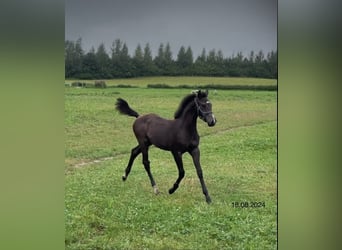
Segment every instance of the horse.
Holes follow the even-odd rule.
[[[136,111],[132,109],[124,99],[118,98],[115,106],[117,111],[122,114],[135,117],[136,119],[133,124],[133,131],[138,142],[138,145],[132,149],[128,164],[122,177],[122,181],[126,181],[132,167],[134,160],[142,152],[142,162],[149,178],[155,194],[159,193],[158,189],[150,169],[150,162],[148,158],[148,151],[150,146],[153,145],[163,150],[171,151],[178,169],[178,177],[172,188],[169,189],[169,194],[173,194],[178,189],[179,185],[185,174],[182,160],[182,156],[186,151],[191,155],[202,189],[204,195],[207,203],[211,203],[211,199],[204,181],[200,160],[200,153],[199,146],[200,138],[197,129],[197,118],[199,117],[211,127],[215,125],[217,121],[212,111],[212,105],[208,98],[208,90],[204,91],[199,90],[184,97],[174,115],[174,120],[165,119],[155,114],[151,114],[139,115]]]

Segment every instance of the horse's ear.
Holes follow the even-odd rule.
[[[208,95],[208,90],[202,91],[203,90],[199,90],[197,96],[198,94],[198,97],[202,98],[203,97],[207,97]]]
[[[193,94],[197,96],[199,95],[200,90],[193,90],[192,89],[191,94]]]

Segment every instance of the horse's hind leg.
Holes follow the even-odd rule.
[[[178,171],[179,175],[176,181],[171,189],[169,189],[169,194],[171,194],[175,192],[178,188],[179,185],[185,174],[184,168],[183,167],[182,156],[180,152],[172,152],[173,155],[178,168]]]
[[[152,186],[154,190],[154,193],[157,194],[159,193],[159,191],[157,187],[151,172],[150,169],[150,161],[148,159],[148,146],[144,146],[142,149],[143,160],[143,164],[150,180]]]
[[[122,175],[122,179],[124,182],[127,178],[130,172],[134,161],[137,156],[141,153],[141,149],[139,145],[138,146],[132,149],[131,151],[131,155],[129,161],[129,162],[126,168],[123,177]]]

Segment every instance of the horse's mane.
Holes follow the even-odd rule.
[[[194,98],[198,96],[200,98],[207,97],[207,92],[203,92],[199,90],[200,91],[197,91],[184,97],[174,115],[174,117],[175,119],[180,118],[184,111],[187,106],[192,102]]]

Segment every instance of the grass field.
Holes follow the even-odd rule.
[[[277,79],[248,78],[236,77],[139,77],[137,78],[112,79],[105,80],[107,86],[128,85],[135,87],[145,87],[149,84],[165,84],[171,86],[187,85],[196,86],[200,86],[213,84],[218,85],[255,85],[253,86],[262,85],[262,86],[269,85],[277,85]],[[64,82],[69,84],[75,81],[79,81],[83,82],[94,83],[94,80],[67,80]]]
[[[119,97],[126,99],[133,108],[142,114],[152,112],[171,119],[181,100],[190,91],[183,89],[148,89],[143,87],[147,85],[142,83],[140,88],[117,88],[99,89],[65,88],[65,123],[66,139],[65,162],[65,217],[66,233],[65,237],[66,249],[276,249],[276,223],[277,213],[276,190],[276,130],[277,126],[276,113],[276,92],[252,91],[218,91],[209,95],[217,121],[216,127],[209,127],[201,121],[198,122],[198,130],[201,137],[201,161],[206,184],[213,201],[210,206],[206,203],[190,156],[185,154],[183,158],[186,175],[178,190],[172,195],[168,195],[168,189],[172,186],[178,175],[171,153],[151,147],[150,153],[151,169],[161,193],[155,196],[139,156],[134,163],[131,174],[126,182],[122,182],[121,176],[127,164],[131,148],[137,144],[131,128],[134,118],[120,115],[114,109],[115,100]],[[248,202],[249,207],[233,207],[234,201],[245,206]]]

